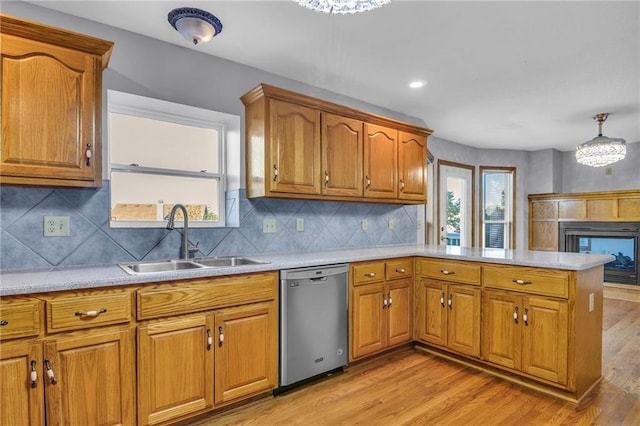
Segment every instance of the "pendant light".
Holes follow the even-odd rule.
[[[599,131],[598,136],[589,141],[583,143],[577,147],[575,155],[578,163],[593,167],[603,167],[624,159],[626,154],[626,140],[619,138],[610,138],[602,135],[602,126],[609,114],[607,113],[599,113],[592,118],[598,123]]]
[[[168,21],[186,40],[191,41],[195,45],[210,41],[211,39],[222,31],[222,24],[219,19],[209,12],[200,9],[189,7],[183,7],[174,9],[168,13]]]

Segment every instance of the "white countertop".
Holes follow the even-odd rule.
[[[415,245],[405,245],[374,248],[286,254],[253,255],[249,258],[271,261],[267,264],[245,265],[241,266],[185,270],[180,271],[132,275],[126,273],[116,265],[59,268],[5,273],[0,273],[0,296],[40,293],[67,290],[110,287],[115,286],[228,275],[343,263],[410,256],[419,256],[474,261],[491,263],[571,270],[583,270],[602,265],[615,259],[610,255],[587,255],[583,254],[537,251],[471,248],[451,246]]]

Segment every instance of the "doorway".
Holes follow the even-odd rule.
[[[474,166],[442,160],[438,160],[438,233],[437,240],[440,245],[470,247],[474,246],[474,227],[473,220],[474,198]]]

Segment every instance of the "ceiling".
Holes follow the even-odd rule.
[[[640,2],[592,1],[527,2],[519,1],[395,1],[377,10],[355,15],[335,16],[313,12],[290,1],[92,1],[32,1],[41,6],[86,18],[261,69],[422,119],[435,131],[434,136],[475,147],[528,150],[532,151],[551,148],[567,151],[597,135],[597,126],[591,117],[600,112],[612,113],[604,126],[604,135],[625,138],[629,143],[640,141]],[[197,46],[190,45],[167,23],[167,12],[179,6],[199,7],[216,15],[223,23],[223,31],[211,42]],[[414,79],[424,79],[429,83],[421,89],[410,89],[407,84]]]

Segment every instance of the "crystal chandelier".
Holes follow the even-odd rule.
[[[626,141],[621,138],[611,138],[602,135],[602,126],[609,114],[607,113],[600,113],[592,118],[598,123],[599,128],[599,132],[598,136],[589,141],[583,143],[577,147],[575,155],[577,162],[588,166],[597,167],[603,167],[624,159],[626,152]]]
[[[350,14],[368,11],[390,3],[391,0],[292,0],[300,5],[316,11],[334,14]]]

